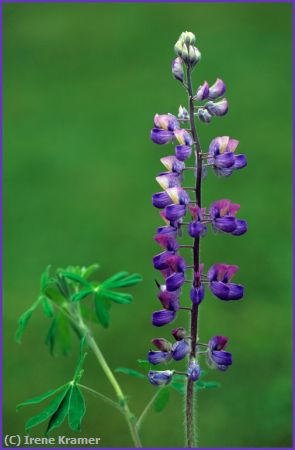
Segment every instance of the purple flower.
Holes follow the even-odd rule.
[[[187,374],[188,374],[188,378],[192,380],[192,381],[196,381],[199,379],[201,372],[200,366],[199,365],[195,359],[196,358],[192,358],[190,361]]]
[[[176,79],[182,82],[183,82],[184,77],[183,62],[181,58],[179,56],[172,61],[172,73],[175,78]]]
[[[177,174],[173,172],[162,172],[156,177],[156,181],[159,183],[162,188],[162,189],[166,190],[168,188],[176,187],[180,186],[181,181],[181,177]]]
[[[214,264],[209,270],[207,274],[210,289],[213,294],[217,297],[222,300],[238,300],[242,298],[244,293],[244,286],[236,284],[230,282],[232,277],[234,276],[238,269],[238,266],[233,265],[221,264]]]
[[[183,129],[176,129],[174,132],[174,134],[176,138],[180,145],[191,146],[193,142],[192,138],[190,134],[187,130]]]
[[[228,338],[223,336],[214,336],[209,340],[208,345],[208,351],[209,349],[208,357],[208,361],[210,366],[218,369],[219,370],[223,371],[227,370],[228,366],[232,364],[232,357],[231,353],[223,350],[227,344]]]
[[[183,273],[182,272],[178,272],[171,275],[166,278],[166,285],[167,291],[172,292],[177,290],[183,285],[185,281],[185,277]]]
[[[222,116],[226,114],[228,110],[228,103],[226,98],[224,98],[224,99],[216,103],[211,101],[207,102],[204,107],[208,110],[211,115],[218,116]]]
[[[187,333],[184,327],[179,327],[172,330],[172,334],[174,337],[176,341],[180,341],[184,339]]]
[[[180,219],[186,215],[186,206],[181,204],[173,204],[166,206],[166,207],[164,211],[166,219],[170,221],[170,222],[174,222]]]
[[[163,363],[165,363],[171,360],[171,353],[166,351],[149,351],[148,354],[148,360],[151,364],[155,365]]]
[[[192,287],[190,293],[190,297],[193,304],[198,305],[201,303],[204,298],[205,294],[205,290],[203,285],[202,284],[198,287]]]
[[[240,204],[232,204],[228,199],[223,199],[213,203],[210,208],[210,216],[212,220],[212,225],[215,230],[221,231],[235,235],[240,235],[244,234],[247,230],[247,222],[243,220],[236,219],[236,214],[240,207]]]
[[[190,236],[194,238],[198,237],[202,237],[206,235],[207,231],[207,227],[202,223],[203,218],[203,214],[205,211],[205,209],[201,209],[198,205],[189,205],[189,209],[192,217],[194,219],[193,222],[189,223],[188,228],[188,232]]]
[[[162,130],[157,128],[153,128],[150,135],[151,139],[154,143],[162,145],[163,145],[173,141],[174,135],[173,131]]]
[[[177,229],[173,227],[169,226],[164,226],[162,227],[158,227],[157,229],[157,233],[162,235],[167,234],[172,235],[170,236],[176,237],[177,235]]]
[[[201,101],[208,98],[209,92],[209,86],[207,81],[206,80],[203,84],[198,87],[196,94],[193,99],[196,101]]]
[[[179,302],[180,290],[171,291],[167,291],[167,289],[166,285],[160,285],[160,290],[158,294],[158,298],[165,309],[168,309],[173,311],[177,311],[179,308]]]
[[[166,207],[167,205],[171,204],[171,197],[164,191],[162,192],[160,192],[153,194],[152,199],[152,204],[157,208],[162,209]]]
[[[232,171],[236,169],[240,169],[246,166],[247,164],[246,158],[244,154],[238,155],[233,154],[239,143],[239,141],[228,136],[223,136],[215,138],[211,141],[208,152],[209,152],[208,163],[212,165],[217,175],[226,176],[231,175]]]
[[[170,198],[173,202],[175,204],[188,205],[190,201],[190,198],[187,192],[183,189],[179,187],[176,187],[172,188],[168,188],[166,191]]]
[[[185,161],[187,159],[191,156],[192,150],[190,146],[188,145],[177,145],[175,149],[176,158],[181,161]]]
[[[169,384],[171,382],[174,372],[175,371],[167,370],[165,371],[149,371],[148,374],[148,378],[151,384],[159,386],[161,386]]]
[[[177,361],[181,360],[188,354],[190,350],[190,346],[186,340],[182,339],[182,340],[176,342],[172,345],[171,354],[173,359]]]
[[[179,122],[175,116],[169,113],[161,115],[157,114],[154,117],[154,124],[156,128],[169,131],[173,131],[180,128]]]
[[[203,108],[199,108],[197,114],[200,121],[204,123],[210,123],[212,119],[212,116],[208,110]]]
[[[179,245],[173,234],[165,233],[167,234],[157,234],[154,238],[157,243],[161,246],[165,248],[166,250],[174,252],[179,248]]]
[[[175,319],[175,315],[176,315],[175,311],[174,311],[166,309],[158,311],[157,311],[152,314],[152,323],[153,325],[158,327],[163,326],[171,322]]]
[[[215,99],[219,97],[223,96],[226,90],[226,86],[222,79],[217,78],[215,82],[209,89],[209,93],[208,98],[211,100]]]
[[[169,156],[167,156],[160,159],[161,162],[169,172],[174,172],[178,174],[181,174],[185,167],[185,166],[184,162],[180,161],[173,155]]]
[[[167,261],[169,257],[173,255],[173,252],[169,251],[165,251],[153,257],[153,260],[154,268],[158,270],[163,270],[168,268],[168,264]]]

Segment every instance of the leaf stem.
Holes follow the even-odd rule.
[[[156,393],[147,404],[143,410],[141,414],[136,423],[136,427],[138,431],[139,430],[144,419],[149,410],[158,396],[160,392],[160,389],[158,389]]]
[[[116,408],[122,413],[123,413],[121,406],[117,403],[108,397],[103,394],[100,393],[93,389],[79,383],[77,385],[86,391],[103,400],[103,401]]]

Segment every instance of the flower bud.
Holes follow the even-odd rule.
[[[183,129],[176,129],[174,132],[174,136],[175,136],[180,145],[185,145],[189,146],[192,145],[193,140],[190,134],[187,130]]]
[[[156,346],[159,350],[164,352],[168,352],[170,351],[172,346],[170,342],[163,338],[156,338],[151,340],[152,344]]]
[[[225,95],[224,94],[226,90],[226,86],[223,80],[217,78],[215,82],[209,89],[209,95],[208,97],[210,100],[215,99],[223,95]]]
[[[174,372],[175,371],[167,370],[165,371],[149,371],[148,373],[148,377],[151,384],[159,386],[163,386],[168,384],[171,382]]]
[[[184,62],[188,63],[189,61],[189,56],[188,49],[186,45],[183,45],[182,47],[181,54],[182,55],[180,55]]]
[[[190,45],[189,48],[189,62],[192,67],[193,67],[199,62],[201,58],[201,54],[199,50],[197,48]]]
[[[184,274],[181,272],[177,272],[167,277],[166,282],[167,291],[172,292],[177,290],[184,284],[185,278]]]
[[[187,333],[184,327],[178,327],[172,331],[172,335],[173,335],[176,341],[180,341],[180,340],[184,339]]]
[[[188,378],[192,380],[193,381],[195,381],[199,379],[201,372],[200,366],[199,365],[195,359],[196,358],[192,358],[190,361],[187,374],[188,374]]]
[[[183,42],[180,40],[178,40],[175,45],[174,48],[175,53],[179,56],[181,57],[182,55]]]
[[[187,46],[194,45],[196,40],[196,39],[195,35],[191,32],[186,32],[188,31],[184,32],[183,32],[181,36],[182,36],[183,42],[185,42]]]
[[[181,105],[179,106],[178,117],[180,119],[189,119],[189,114],[185,107],[182,107]]]
[[[175,319],[175,315],[176,315],[175,311],[164,309],[166,310],[163,310],[157,311],[152,314],[152,324],[155,326],[160,327],[158,326],[163,326],[171,322]]]
[[[173,155],[169,156],[167,156],[160,159],[161,162],[165,167],[168,171],[171,171],[179,174],[184,170],[185,166],[184,162],[180,161]]]
[[[211,115],[222,116],[226,114],[228,110],[228,103],[226,98],[224,98],[224,99],[216,103],[210,101],[205,104],[205,108],[208,110]]]
[[[152,203],[155,207],[160,209],[164,208],[170,204],[171,204],[171,198],[167,193],[163,191],[164,192],[160,192],[153,194],[152,199]]]
[[[173,202],[175,204],[189,205],[190,199],[189,194],[183,189],[179,187],[173,187],[175,188],[170,188],[166,190],[166,192],[169,196]]]
[[[184,78],[183,62],[181,58],[179,56],[172,61],[172,73],[175,78],[176,79],[182,82],[183,82]]]
[[[197,101],[201,101],[208,98],[209,94],[209,86],[207,81],[206,80],[203,84],[198,87],[196,94],[193,98],[193,100]]]
[[[190,292],[190,297],[194,305],[199,305],[202,301],[204,298],[205,294],[205,290],[203,285],[198,286],[200,287],[193,287]]]
[[[199,108],[198,111],[198,117],[201,122],[206,123],[210,123],[212,118],[211,114],[209,113],[207,109]]]
[[[155,365],[167,362],[171,359],[171,355],[169,352],[165,351],[149,351],[148,354],[148,360],[151,364]]]

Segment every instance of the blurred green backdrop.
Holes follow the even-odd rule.
[[[38,293],[39,275],[49,262],[55,267],[99,262],[101,279],[121,269],[140,272],[145,281],[133,289],[135,303],[112,308],[112,324],[109,330],[97,329],[96,336],[112,367],[125,366],[136,368],[136,358],[145,358],[150,339],[158,335],[168,337],[171,327],[156,331],[150,324],[151,312],[158,307],[151,258],[159,249],[151,238],[161,222],[150,201],[151,194],[159,189],[154,178],[162,168],[158,158],[174,149],[154,145],[149,139],[154,113],[177,112],[179,104],[186,103],[185,92],[172,77],[170,68],[174,43],[182,30],[194,31],[203,59],[194,72],[195,88],[206,79],[211,83],[221,76],[228,85],[229,115],[213,120],[211,126],[197,125],[204,149],[217,135],[229,135],[240,140],[240,152],[247,154],[249,167],[227,179],[219,179],[210,172],[204,183],[204,205],[222,197],[241,203],[240,217],[249,220],[249,233],[240,238],[210,234],[202,241],[202,255],[207,267],[216,261],[241,265],[237,280],[247,286],[243,302],[224,304],[208,293],[201,309],[200,333],[203,342],[216,333],[229,336],[235,363],[227,373],[210,372],[209,378],[222,382],[222,389],[199,392],[197,411],[200,447],[291,447],[291,49],[291,4],[58,4],[4,4],[4,433],[23,433],[25,420],[39,408],[15,412],[15,404],[65,382],[72,375],[77,349],[70,359],[50,357],[44,344],[48,319],[36,313],[20,347],[14,341],[17,317],[34,301]],[[129,447],[131,443],[123,417],[93,398],[88,398],[88,410],[80,436],[99,436],[103,447]],[[165,414],[150,413],[142,431],[143,445],[151,447],[183,447],[182,400],[176,392]],[[155,390],[147,383],[118,374],[135,412],[140,412]],[[91,354],[83,382],[102,392],[114,395]],[[183,312],[176,324],[187,324]],[[39,427],[32,435],[41,436],[43,428]],[[60,432],[71,434],[65,425]]]

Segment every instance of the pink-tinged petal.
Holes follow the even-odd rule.
[[[234,152],[236,149],[239,143],[239,141],[235,139],[230,138],[227,146],[227,151],[230,152]]]
[[[160,210],[159,214],[166,224],[169,225],[170,223],[170,222],[166,217],[165,210],[161,211]]]
[[[231,280],[238,270],[239,268],[239,266],[235,265],[228,265],[227,270],[226,277],[227,281]]]
[[[154,238],[157,243],[169,251],[177,251],[177,250],[179,247],[179,245],[176,239],[172,236],[168,234],[157,234]]]
[[[167,264],[169,269],[174,272],[184,272],[186,268],[186,264],[184,258],[178,255],[171,255],[167,260]]]
[[[209,340],[208,345],[210,350],[221,350],[225,348],[226,348],[228,342],[228,338],[224,336],[214,336]]]
[[[210,100],[215,99],[223,95],[225,95],[224,94],[226,90],[226,86],[222,79],[217,78],[214,84],[210,87],[209,91],[209,95],[208,97]]]
[[[206,80],[203,84],[198,87],[196,94],[193,98],[196,101],[201,101],[208,98],[209,92],[209,86],[207,81]]]
[[[154,123],[155,127],[163,130],[174,131],[174,130],[180,128],[179,123],[176,117],[170,113],[161,115],[157,114],[154,117]]]
[[[236,215],[237,212],[240,208],[240,204],[232,204],[232,202],[229,206],[228,210],[229,214],[234,215]]]

